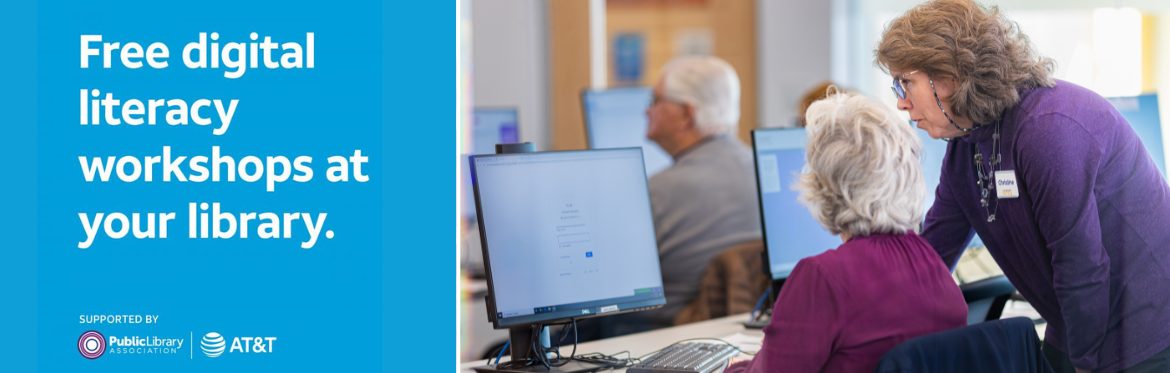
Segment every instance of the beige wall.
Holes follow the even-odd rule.
[[[548,2],[549,28],[549,42],[550,112],[551,150],[582,149],[586,147],[585,134],[579,96],[581,90],[590,85],[590,39],[589,27],[590,23],[589,0],[558,0]]]
[[[645,42],[644,71],[642,81],[638,84],[649,86],[654,84],[663,65],[676,55],[676,39],[687,32],[705,32],[713,35],[711,15],[706,1],[681,1],[676,4],[652,1],[609,0],[607,4],[606,15],[607,54],[609,58],[609,77],[608,81],[611,86],[616,84],[613,63],[613,42],[616,36],[622,33],[635,33],[643,35]]]
[[[728,61],[738,72],[741,82],[741,116],[738,135],[746,142],[750,142],[750,131],[757,127],[758,120],[756,70],[755,1],[745,0],[608,0],[606,12],[607,56],[613,55],[612,47],[614,38],[621,33],[639,33],[644,35],[645,45],[644,67],[641,85],[651,86],[655,83],[663,66],[679,53],[679,39],[688,34],[701,34],[706,33],[710,35],[713,54]],[[609,57],[609,84],[616,84],[612,57]]]
[[[612,40],[618,33],[633,32],[644,34],[645,52],[641,85],[653,85],[662,66],[675,56],[679,37],[689,33],[709,33],[712,41],[712,52],[727,61],[736,68],[741,80],[741,117],[738,134],[746,142],[750,141],[750,131],[758,124],[755,18],[754,13],[757,2],[748,0],[607,0],[605,13],[607,64],[613,64]],[[586,144],[579,99],[580,91],[590,85],[589,24],[589,0],[558,0],[549,2],[550,110],[551,149],[582,149]],[[614,67],[607,66],[608,83],[614,86]]]

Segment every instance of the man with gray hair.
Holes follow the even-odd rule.
[[[722,251],[737,244],[762,238],[752,154],[749,149],[735,137],[739,116],[740,82],[733,68],[720,58],[706,57],[681,57],[666,65],[654,90],[654,100],[647,112],[649,123],[647,135],[675,159],[672,166],[651,177],[649,186],[667,304],[661,309],[604,319],[603,336],[609,337],[671,326],[675,317],[698,293],[700,277],[711,260]]]

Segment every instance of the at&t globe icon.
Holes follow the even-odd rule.
[[[225,340],[222,335],[216,332],[209,332],[204,335],[201,341],[201,348],[204,354],[209,357],[214,358],[218,357],[223,354],[226,346]]]

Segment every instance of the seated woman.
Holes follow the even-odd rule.
[[[731,363],[726,372],[872,372],[883,354],[901,342],[919,336],[966,325],[967,309],[963,296],[936,252],[916,232],[922,219],[925,188],[919,157],[921,145],[912,128],[883,105],[859,95],[838,93],[812,104],[807,111],[807,168],[797,184],[801,198],[820,223],[844,242],[839,247],[800,261],[789,276],[774,306],[774,317],[765,332],[762,348],[753,360]]]

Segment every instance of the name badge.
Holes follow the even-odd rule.
[[[996,171],[994,175],[996,186],[997,198],[1002,199],[1009,199],[1019,197],[1019,188],[1014,170],[1005,170],[1001,171]]]

